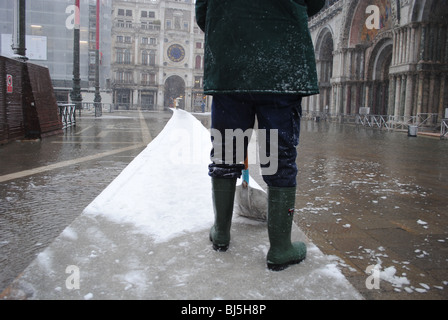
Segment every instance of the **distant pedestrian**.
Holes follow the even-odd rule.
[[[196,17],[198,25],[205,33],[205,55],[204,92],[209,95],[213,95],[211,128],[221,133],[222,139],[213,139],[213,148],[211,154],[212,163],[209,167],[209,174],[212,178],[212,189],[215,219],[210,235],[214,250],[226,251],[229,245],[236,181],[245,165],[236,158],[230,163],[223,158],[217,158],[215,150],[222,150],[226,143],[224,134],[226,129],[245,131],[253,128],[256,116],[259,128],[266,130],[267,146],[270,130],[278,130],[278,170],[274,175],[263,174],[263,178],[268,186],[268,229],[270,248],[267,257],[268,269],[281,270],[292,264],[298,263],[306,258],[306,245],[301,242],[291,243],[291,230],[295,205],[297,168],[296,161],[299,138],[302,97],[317,94],[318,88],[314,49],[308,27],[308,18],[321,10],[326,0],[196,0]],[[247,153],[247,142],[244,146],[245,157]]]

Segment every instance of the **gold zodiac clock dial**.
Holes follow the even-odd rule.
[[[167,53],[169,59],[174,62],[181,62],[185,57],[185,50],[181,45],[177,44],[173,44],[168,48]]]

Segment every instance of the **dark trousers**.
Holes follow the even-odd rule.
[[[269,187],[296,187],[297,168],[296,161],[300,130],[301,106],[302,97],[297,95],[283,94],[220,94],[213,96],[211,123],[213,147],[211,153],[212,162],[209,166],[209,176],[217,178],[239,178],[244,168],[244,159],[247,154],[248,139],[236,139],[228,135],[229,131],[240,129],[239,132],[245,132],[249,129],[253,129],[256,116],[258,123],[258,130],[265,133],[263,141],[259,141],[260,144],[264,143],[264,148],[259,148],[261,157],[269,158],[271,163],[261,163],[263,179]],[[244,149],[244,157],[236,158],[238,146]],[[231,159],[225,156],[230,146],[234,155]],[[278,139],[272,139],[274,131]],[[273,145],[272,140],[277,140],[278,142]],[[243,146],[235,145],[243,142]],[[271,168],[277,168],[273,173]],[[262,151],[267,154],[261,155]],[[221,136],[216,138],[217,134]]]

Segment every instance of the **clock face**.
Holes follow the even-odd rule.
[[[174,44],[170,46],[167,51],[168,57],[171,61],[175,62],[179,62],[183,60],[185,57],[185,50],[181,45],[177,44]]]

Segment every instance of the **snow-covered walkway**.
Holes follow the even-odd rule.
[[[209,132],[197,119],[185,111],[173,110],[173,116],[164,129],[148,146],[84,211],[50,246],[45,249],[13,283],[9,291],[9,298],[48,299],[239,299],[363,299],[340,272],[333,257],[324,255],[297,227],[293,227],[293,238],[308,243],[308,255],[305,261],[282,272],[267,271],[265,259],[269,244],[265,223],[252,221],[235,215],[232,230],[232,241],[229,251],[222,253],[213,251],[208,238],[208,232],[213,220],[210,179],[207,174],[210,148]]]

